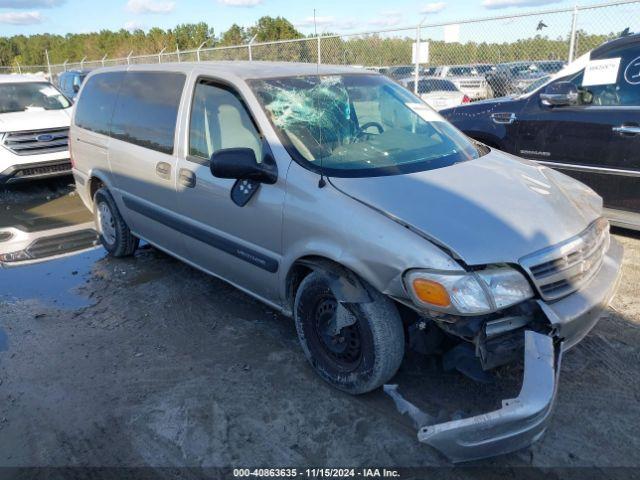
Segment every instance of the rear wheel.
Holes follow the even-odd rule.
[[[350,311],[338,302],[330,288],[326,276],[319,272],[313,272],[302,281],[296,294],[294,310],[295,321],[299,339],[306,357],[318,374],[326,381],[337,388],[352,394],[361,394],[373,390],[388,381],[397,371],[404,355],[404,335],[402,323],[398,311],[391,300],[370,288],[369,292],[373,299],[370,303],[351,304]]]
[[[106,188],[99,188],[94,195],[94,218],[99,237],[102,244],[109,254],[115,257],[123,257],[133,255],[139,244],[139,240],[131,234],[131,232],[122,217],[112,196]]]

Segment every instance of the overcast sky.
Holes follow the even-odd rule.
[[[131,0],[0,0],[0,35],[5,36],[48,32],[60,34],[96,31],[101,29],[140,28],[147,30],[151,27],[171,28],[179,23],[207,22],[218,34],[234,23],[248,26],[264,15],[283,16],[293,22],[297,28],[306,33],[313,32],[313,10],[316,9],[316,21],[319,33],[327,30],[340,33],[355,32],[414,25],[427,15],[427,23],[508,14],[535,10],[572,6],[575,1],[541,0],[452,0],[446,1],[386,0]],[[563,16],[544,21],[551,24],[547,33],[553,34],[567,31],[567,19]],[[602,3],[602,0],[581,0],[580,4]],[[509,28],[506,22],[504,28]]]

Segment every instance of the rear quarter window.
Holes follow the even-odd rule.
[[[111,126],[111,137],[167,154],[173,154],[174,141],[178,110],[186,78],[184,74],[173,72],[127,72],[118,96]]]
[[[108,72],[95,75],[88,80],[76,105],[74,121],[76,126],[101,134],[109,135],[109,125],[120,86],[125,72]],[[65,81],[70,78],[66,76]]]

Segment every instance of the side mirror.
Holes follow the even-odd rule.
[[[229,148],[219,150],[213,153],[210,160],[210,168],[212,175],[218,178],[223,178],[243,180],[252,180],[259,183],[274,184],[277,180],[277,172],[275,162],[267,155],[263,163],[258,163],[253,149],[249,148]]]
[[[579,94],[577,87],[573,84],[569,82],[556,82],[547,86],[544,92],[540,94],[540,98],[543,105],[550,106],[570,106],[578,104]]]
[[[74,93],[78,93],[80,89],[80,85],[76,84],[73,84],[73,89]]]

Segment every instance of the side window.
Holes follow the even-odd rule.
[[[583,80],[583,73],[578,74],[572,81],[578,88],[580,92],[581,104],[585,105],[604,106],[640,106],[640,47],[637,46],[632,48],[628,47],[623,50],[612,52],[607,54],[607,58],[612,58],[621,57],[617,80],[615,84],[587,86],[582,86]]]
[[[135,71],[126,73],[116,104],[111,127],[111,137],[167,154],[173,154],[174,141],[178,110],[185,81],[185,77],[182,73],[166,72],[145,72]]]
[[[189,155],[208,160],[213,153],[221,149],[232,148],[250,148],[254,150],[258,162],[262,162],[262,143],[260,135],[248,112],[244,103],[237,93],[226,87],[203,81],[196,85],[190,119],[189,146]]]
[[[109,124],[120,85],[124,76],[124,72],[108,72],[96,75],[89,79],[75,108],[75,124],[79,127],[103,134],[109,135]]]

